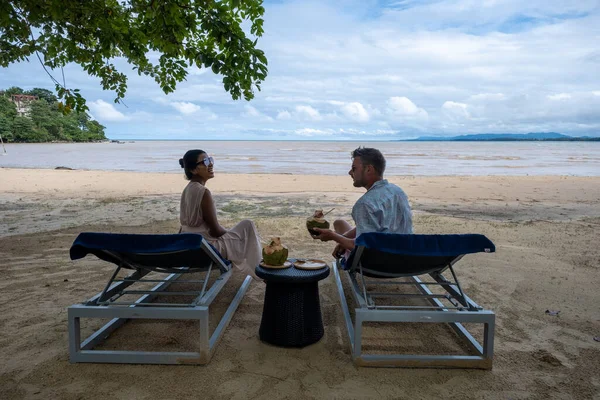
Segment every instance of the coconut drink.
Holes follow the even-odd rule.
[[[318,235],[319,233],[312,228],[316,228],[329,229],[330,225],[326,219],[325,221],[323,210],[316,210],[313,216],[307,219],[306,225],[308,230],[311,235]]]
[[[275,266],[282,266],[286,262],[288,255],[288,248],[281,244],[281,240],[279,237],[275,237],[270,240],[268,244],[264,245],[262,250],[263,262],[268,265]]]

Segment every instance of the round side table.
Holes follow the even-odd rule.
[[[330,274],[329,266],[314,270],[303,270],[292,267],[284,269],[269,269],[258,266],[255,274],[266,281],[266,290],[263,311],[259,334],[261,340],[274,345],[286,347],[303,347],[321,340],[324,333],[319,296],[318,281],[324,279]]]

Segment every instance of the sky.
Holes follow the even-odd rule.
[[[252,101],[233,100],[221,85],[222,78],[205,69],[190,68],[187,80],[179,83],[175,92],[166,96],[150,77],[140,77],[126,64],[117,60],[117,64],[129,77],[125,104],[114,104],[115,93],[102,90],[98,79],[89,76],[77,65],[68,65],[64,71],[68,87],[81,89],[93,117],[106,127],[106,136],[112,139],[246,140],[391,140],[430,136],[449,136],[476,133],[558,132],[574,136],[600,136],[600,0],[319,0],[265,1],[265,33],[257,42],[268,58],[269,75]],[[42,87],[53,90],[54,86],[37,61],[19,63],[0,70],[0,88],[19,86],[25,89]]]

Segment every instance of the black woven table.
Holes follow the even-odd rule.
[[[318,288],[318,281],[327,277],[330,272],[329,266],[315,270],[303,270],[292,267],[284,269],[269,269],[258,266],[255,274],[266,281],[266,290],[262,317],[259,334],[261,340],[274,345],[286,347],[303,347],[316,342],[320,340],[324,334]]]

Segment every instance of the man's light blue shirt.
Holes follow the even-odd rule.
[[[352,216],[356,226],[356,237],[363,233],[374,232],[412,234],[412,212],[406,195],[402,189],[384,179],[376,182],[372,186],[354,205],[352,211]]]

